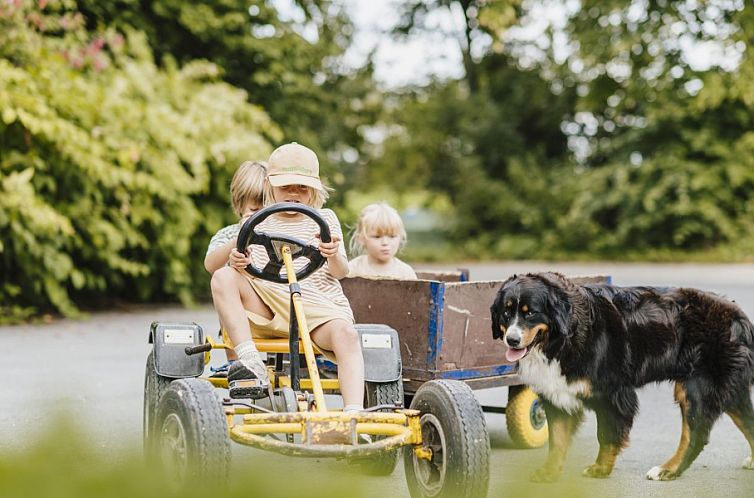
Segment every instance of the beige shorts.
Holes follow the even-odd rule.
[[[261,338],[289,338],[290,308],[290,295],[286,287],[269,285],[268,282],[252,278],[246,274],[242,273],[257,294],[272,312],[273,317],[269,319],[251,311],[245,310],[252,329],[252,337]],[[301,300],[309,332],[330,321],[337,319],[341,319],[353,325],[352,317],[336,306],[329,300],[313,293],[302,295]],[[325,355],[329,359],[333,361],[335,357],[332,351],[325,350],[317,346]]]

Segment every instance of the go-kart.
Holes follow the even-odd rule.
[[[232,442],[293,456],[342,458],[357,462],[373,475],[390,475],[402,449],[408,487],[412,497],[487,496],[490,446],[483,413],[471,390],[464,382],[446,379],[428,380],[412,393],[410,408],[405,408],[399,335],[394,328],[379,324],[357,324],[365,363],[365,411],[347,413],[327,407],[325,393],[338,394],[338,379],[320,377],[320,367],[325,364],[311,340],[298,282],[310,275],[326,262],[315,246],[296,238],[255,230],[263,220],[278,212],[300,212],[319,224],[321,241],[331,241],[329,228],[317,211],[301,204],[280,203],[261,210],[244,224],[237,239],[239,252],[254,244],[263,245],[270,260],[262,269],[250,264],[246,269],[253,277],[289,285],[291,318],[289,339],[254,339],[259,351],[267,354],[269,388],[261,399],[228,397],[228,379],[220,371],[203,377],[213,350],[233,348],[226,336],[216,341],[197,324],[153,322],[148,337],[154,347],[147,358],[144,395],[144,443],[147,456],[156,465],[169,467],[179,481],[190,477],[207,482],[224,482],[229,470]],[[304,257],[309,261],[297,271],[292,261]],[[306,368],[300,371],[302,349]]]

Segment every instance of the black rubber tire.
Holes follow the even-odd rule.
[[[403,403],[403,387],[402,378],[396,381],[384,383],[370,382],[365,382],[365,406],[370,407],[385,404]],[[395,450],[384,452],[378,455],[367,458],[360,462],[362,469],[366,474],[376,476],[386,476],[391,475],[397,464],[400,450],[396,449]],[[373,436],[374,441],[381,438],[377,436]],[[390,412],[393,410],[386,409],[380,411]]]
[[[159,469],[182,487],[198,485],[205,486],[222,486],[226,483],[230,465],[231,449],[228,426],[222,408],[221,400],[213,386],[206,380],[195,378],[174,380],[160,400],[155,421],[156,432],[155,436],[159,445]]]
[[[273,394],[273,410],[278,413],[294,413],[298,412],[298,404],[296,392],[291,387],[281,387],[283,388],[276,389]],[[286,434],[285,438],[288,443],[295,443],[296,437],[292,434]]]
[[[155,428],[154,422],[156,415],[157,407],[161,397],[168,388],[173,379],[161,376],[156,372],[154,358],[154,351],[151,351],[148,356],[146,362],[144,385],[143,412],[143,443],[145,455],[150,459],[154,457],[156,449],[154,444],[155,440],[154,436]]]
[[[274,391],[274,403],[273,410],[278,413],[293,413],[298,412],[298,403],[296,393],[294,390],[289,387],[282,387]]]
[[[506,409],[506,424],[508,433],[515,446],[521,448],[540,448],[548,441],[548,427],[544,409],[538,396],[528,386],[510,386],[509,391],[509,397]]]
[[[411,446],[404,449],[404,464],[407,483],[412,497],[450,498],[461,497],[469,498],[486,497],[488,492],[490,443],[483,412],[471,390],[464,382],[449,380],[434,380],[425,383],[417,390],[410,407],[421,411],[421,420],[423,445],[433,451],[431,461],[417,459]]]

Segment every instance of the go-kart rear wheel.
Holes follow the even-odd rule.
[[[296,392],[291,387],[283,387],[274,391],[274,411],[280,413],[294,413],[298,411],[298,404]]]
[[[231,450],[228,426],[222,408],[220,399],[212,385],[205,380],[194,378],[174,380],[160,400],[155,421],[156,435],[158,446],[159,466],[178,483],[185,485],[190,481],[205,485],[221,485],[225,483],[230,465]]]
[[[153,458],[155,451],[154,439],[156,413],[158,404],[162,396],[172,382],[171,378],[164,377],[157,374],[155,367],[154,354],[153,350],[147,357],[146,364],[144,386],[143,413],[143,439],[144,451],[148,458]]]
[[[489,475],[489,460],[490,444],[483,413],[471,389],[460,381],[434,380],[421,385],[412,401],[411,408],[421,411],[420,421],[422,433],[422,446],[431,451],[431,460],[425,460],[417,457],[412,447],[407,447],[403,456],[407,483],[412,498],[425,497],[439,498],[464,497],[483,497],[487,495]]]
[[[371,407],[386,404],[403,404],[403,387],[402,378],[396,381],[384,383],[370,382],[365,382],[365,402],[366,407]],[[370,475],[379,476],[386,476],[392,474],[397,462],[399,454],[398,449],[384,452],[375,456],[367,458],[360,462],[364,472]],[[393,411],[389,409],[382,410],[380,411],[389,412]],[[374,436],[375,441],[381,438]]]
[[[548,441],[548,427],[545,412],[538,395],[527,386],[510,386],[509,391],[509,398],[506,410],[506,424],[509,435],[516,446],[520,448],[537,448],[542,446]]]
[[[291,387],[284,387],[275,390],[273,394],[273,408],[276,413],[294,413],[298,412],[298,404],[296,392]],[[292,443],[296,440],[294,434],[286,434],[285,436],[287,443]]]

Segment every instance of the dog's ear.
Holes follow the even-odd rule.
[[[571,305],[566,293],[556,286],[548,287],[547,301],[548,309],[548,314],[552,319],[550,326],[551,333],[560,336],[566,337],[570,335],[570,323]]]
[[[497,292],[496,298],[490,308],[491,318],[491,322],[492,336],[493,340],[501,339],[503,335],[500,329],[500,314],[499,310],[502,303],[503,285]]]

